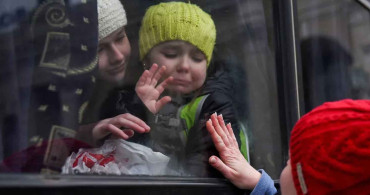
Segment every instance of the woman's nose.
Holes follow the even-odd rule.
[[[112,44],[109,53],[110,51],[109,60],[111,65],[118,64],[116,63],[120,63],[124,60],[124,56],[117,45],[116,44]]]

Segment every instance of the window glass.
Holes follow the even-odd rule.
[[[6,0],[0,2],[0,59],[2,63],[0,85],[0,145],[1,173],[41,173],[139,175],[161,175],[207,177],[220,177],[219,173],[208,166],[208,158],[216,152],[204,125],[212,113],[222,114],[226,122],[231,122],[242,152],[247,160],[257,169],[263,168],[276,180],[283,166],[282,141],[288,139],[280,134],[278,95],[275,62],[272,5],[272,1],[244,0],[221,1],[217,0],[203,0],[191,2],[201,8],[188,7],[186,2],[180,10],[176,7],[156,9],[146,21],[144,16],[150,6],[169,1],[136,1],[122,0],[123,8],[114,1],[87,0],[43,1],[14,1]],[[152,70],[155,62],[159,67],[166,66],[163,77],[173,76],[164,92],[153,98],[154,102],[167,95],[172,99],[163,106],[154,106],[135,91],[135,87],[152,83],[148,88],[142,87],[141,94],[155,96],[156,88],[165,78],[140,84],[140,77],[145,70]],[[212,34],[216,35],[214,46],[211,40]],[[128,140],[117,139],[121,136]],[[210,22],[214,22],[215,29]]]
[[[80,112],[90,95],[94,81],[93,73],[96,69],[97,31],[97,21],[96,2],[92,1],[9,1],[1,1],[0,37],[1,43],[1,97],[0,126],[1,132],[0,151],[3,172],[58,172],[71,148],[83,146],[73,140],[75,136],[80,117]]]
[[[364,99],[369,98],[369,89],[368,85],[369,75],[369,55],[370,39],[367,32],[370,30],[370,16],[368,6],[368,1],[344,0],[337,1],[325,0],[317,0],[313,1],[297,1],[299,21],[300,44],[303,74],[304,96],[304,100],[307,112],[326,101],[332,101],[345,98]]]

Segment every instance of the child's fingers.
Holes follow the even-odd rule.
[[[151,73],[151,77],[152,76],[156,73],[158,69],[158,65],[154,63],[149,70],[149,72]]]
[[[155,63],[150,67],[149,71],[153,76],[154,74],[157,70],[158,69],[158,65]]]
[[[146,83],[144,84],[150,85],[152,81],[153,77],[155,74],[158,68],[158,65],[157,64],[153,64],[149,70],[148,71],[148,77],[147,75]]]
[[[147,81],[149,77],[149,71],[147,70],[145,70],[140,77],[137,83],[137,86],[141,86],[145,84]]]
[[[158,82],[163,75],[166,69],[166,66],[161,66],[157,72],[155,73],[151,82],[151,85],[156,86]]]
[[[159,93],[161,94],[168,85],[173,79],[173,77],[171,76],[169,77],[158,85],[156,88]]]
[[[165,105],[171,101],[171,97],[169,96],[165,96],[163,97],[159,100],[156,102],[155,107],[156,111],[158,111]]]

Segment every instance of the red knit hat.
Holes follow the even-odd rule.
[[[307,194],[313,195],[328,194],[370,194],[370,100],[355,100],[348,99],[334,102],[328,102],[316,108],[302,117],[296,124],[291,133],[290,144],[290,160],[292,168],[292,173],[295,186],[298,195]]]

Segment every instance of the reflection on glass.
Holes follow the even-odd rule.
[[[332,101],[346,98],[363,99],[369,98],[369,89],[368,84],[370,69],[369,53],[370,39],[368,35],[370,31],[370,15],[368,10],[357,1],[347,0],[333,1],[317,0],[315,1],[298,1],[298,6],[299,26],[301,42],[301,52],[303,75],[303,81],[306,112],[307,112],[326,101]]]
[[[86,145],[74,139],[79,121],[79,114],[85,103],[88,100],[93,83],[92,77],[97,63],[96,56],[97,40],[96,22],[97,15],[94,11],[97,3],[93,1],[81,1],[77,3],[66,3],[62,1],[2,1],[0,12],[1,24],[0,28],[1,50],[1,89],[0,130],[1,128],[0,153],[2,162],[1,167],[1,172],[30,172],[34,173],[47,172],[59,172],[61,167],[64,163],[65,158],[73,151]]]
[[[302,69],[303,73],[304,91],[306,103],[306,109],[311,110],[315,107],[320,105],[324,102],[337,100],[347,98],[350,94],[350,80],[349,73],[352,63],[352,58],[343,46],[335,40],[329,37],[312,36],[301,41]]]

